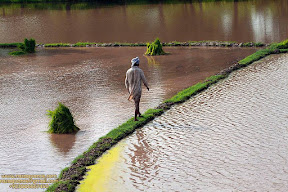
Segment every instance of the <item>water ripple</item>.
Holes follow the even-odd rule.
[[[287,165],[288,155],[288,114],[287,101],[288,96],[287,87],[288,81],[287,77],[288,71],[287,64],[288,54],[268,58],[249,67],[234,73],[227,79],[212,87],[183,104],[176,106],[123,141],[127,146],[122,152],[120,160],[116,163],[121,179],[115,177],[105,178],[110,182],[107,191],[245,191],[288,191],[288,170]]]

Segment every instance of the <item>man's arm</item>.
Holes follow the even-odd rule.
[[[141,78],[148,91],[149,91],[149,88],[148,83],[146,79],[143,71],[141,69]]]
[[[128,74],[128,70],[126,73],[125,82],[125,86],[128,91],[129,95],[130,94],[129,87]]]

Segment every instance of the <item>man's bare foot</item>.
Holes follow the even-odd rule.
[[[141,113],[139,113],[139,117],[143,117]]]
[[[134,120],[135,121],[139,121],[136,117]]]

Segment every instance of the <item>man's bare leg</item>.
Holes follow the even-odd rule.
[[[139,98],[138,107],[138,113],[139,117],[143,117],[140,112],[140,106],[139,108],[140,103],[140,99]]]
[[[140,99],[139,101],[135,101],[135,116],[134,120],[137,121],[138,121],[137,116],[139,113],[141,115],[139,111],[139,107]]]

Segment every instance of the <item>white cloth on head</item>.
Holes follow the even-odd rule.
[[[136,65],[134,64],[139,64],[139,60],[140,61],[138,57],[134,58],[131,60],[132,65],[131,66],[131,67],[134,66]]]

